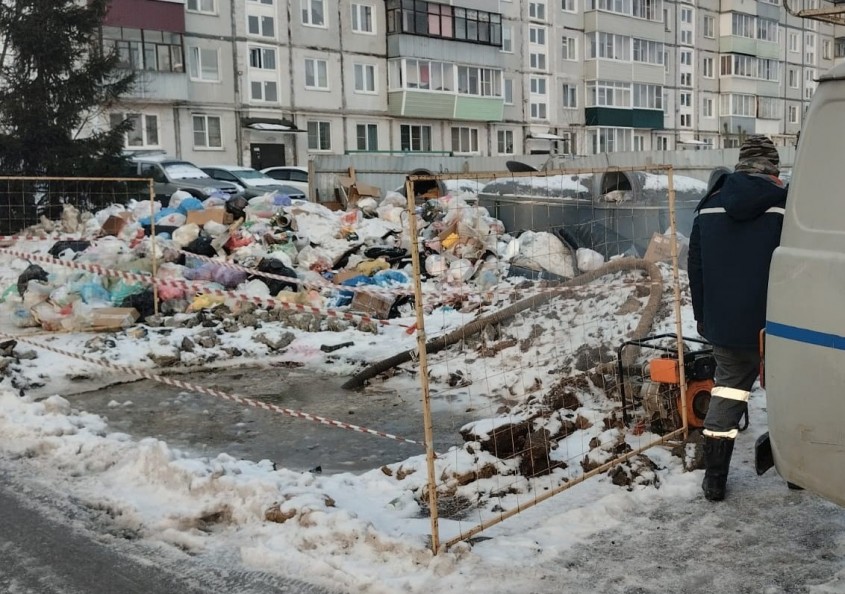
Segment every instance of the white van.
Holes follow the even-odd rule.
[[[839,169],[840,150],[845,149],[845,67],[843,63],[821,77],[801,133],[787,199],[781,243],[773,255],[768,289],[767,316],[764,345],[765,361],[764,380],[767,397],[771,455],[778,472],[789,482],[814,492],[841,505],[845,505],[845,175]],[[758,443],[758,473],[765,469],[766,448],[765,443]]]

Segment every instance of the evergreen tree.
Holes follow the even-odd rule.
[[[120,97],[131,89],[133,76],[117,70],[117,55],[113,52],[103,53],[99,41],[99,30],[111,0],[0,0],[0,34],[2,41],[0,52],[0,173],[7,175],[70,176],[115,174],[122,160],[123,136],[129,124],[108,130],[83,133],[89,120],[115,104]]]

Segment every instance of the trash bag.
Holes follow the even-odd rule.
[[[297,275],[295,271],[287,266],[277,258],[263,258],[259,263],[257,267],[257,271],[298,279]],[[287,282],[273,278],[269,278],[258,275],[253,275],[247,280],[261,280],[268,286],[271,295],[276,295],[281,291],[287,289],[294,291],[299,291],[299,284],[292,282]]]
[[[139,321],[143,323],[148,316],[154,315],[155,309],[154,293],[152,288],[148,288],[143,291],[126,297],[119,306],[125,308],[135,308],[139,313]]]
[[[248,201],[244,196],[240,196],[238,197],[229,199],[225,204],[225,208],[226,212],[232,214],[234,220],[243,219],[246,217],[245,210],[248,205]]]
[[[56,242],[50,249],[48,252],[52,257],[57,258],[64,252],[67,250],[71,250],[74,252],[83,252],[91,245],[89,241],[79,240],[62,240]]]
[[[27,286],[30,280],[36,280],[44,282],[47,282],[48,278],[47,272],[39,266],[35,264],[30,264],[18,278],[17,287],[19,295],[23,296],[27,289]]]
[[[213,239],[206,235],[202,234],[183,248],[186,251],[195,254],[209,257],[213,257],[217,255],[217,253],[213,245],[212,246]]]
[[[364,253],[366,257],[371,259],[382,258],[389,262],[394,263],[399,261],[408,256],[408,251],[400,247],[375,246],[366,249]]]

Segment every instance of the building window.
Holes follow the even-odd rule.
[[[562,104],[564,108],[570,109],[574,109],[578,107],[577,96],[577,85],[571,84],[563,84],[562,89]]]
[[[714,100],[711,98],[704,98],[702,102],[702,116],[708,118],[714,118]]]
[[[692,118],[691,114],[680,114],[680,128],[692,128]]]
[[[530,26],[529,29],[529,43],[546,46],[546,29],[543,27]]]
[[[250,80],[250,93],[251,99],[256,101],[271,102],[278,103],[278,84],[276,81],[268,80]]]
[[[633,108],[663,110],[663,87],[658,85],[634,83],[632,86]]]
[[[514,135],[512,130],[497,130],[497,154],[514,154]]]
[[[189,72],[191,80],[207,82],[219,82],[220,78],[219,73],[218,53],[217,49],[211,49],[192,47],[189,52]]]
[[[680,43],[687,45],[693,45],[693,35],[692,31],[688,30],[680,30]]]
[[[788,109],[788,114],[789,122],[793,124],[797,124],[799,120],[798,111],[799,113],[798,106],[794,105],[790,105]]]
[[[562,3],[562,11],[574,13],[576,12],[576,4],[575,0],[562,0],[561,5]]]
[[[513,79],[504,79],[504,103],[510,105],[514,104],[513,95]]]
[[[503,26],[502,31],[502,45],[501,52],[512,53],[513,51],[513,31],[512,27],[508,26]]]
[[[540,77],[530,77],[530,91],[532,94],[543,95],[547,95],[547,79]]]
[[[183,53],[183,42],[181,34],[152,30],[146,30],[115,27],[102,27],[103,45],[106,50],[114,50],[118,57],[118,67],[127,69],[169,72],[184,72]]]
[[[680,106],[685,107],[690,107],[692,103],[692,93],[686,92],[682,92],[679,96],[679,100]]]
[[[261,15],[247,15],[247,30],[250,35],[271,38],[275,38],[275,20],[273,16]]]
[[[432,150],[431,139],[431,126],[413,125],[400,125],[400,147],[402,151],[418,151],[429,152]]]
[[[692,73],[680,73],[680,86],[692,87]]]
[[[546,2],[529,2],[529,18],[544,21],[546,20]]]
[[[358,33],[367,33],[371,34],[375,32],[373,20],[373,10],[372,6],[360,4],[351,4],[351,15],[352,31]]]
[[[631,83],[608,81],[589,81],[586,83],[587,107],[608,107],[631,108],[632,104],[631,91]]]
[[[222,148],[221,121],[220,117],[216,116],[200,115],[192,115],[194,143],[194,148],[199,149],[211,149]]]
[[[622,152],[631,150],[633,134],[631,128],[600,128],[590,132],[594,154],[617,152]]]
[[[797,70],[794,68],[788,68],[788,83],[790,88],[795,88],[795,89],[799,88],[799,79]]]
[[[543,102],[538,102],[532,101],[530,104],[530,115],[531,119],[547,120],[547,103]]]
[[[356,128],[357,150],[362,151],[378,151],[378,128],[377,124],[357,124]]]
[[[775,43],[778,41],[779,25],[777,21],[769,19],[757,18],[757,39]]]
[[[693,54],[691,50],[680,50],[679,54],[680,64],[688,66],[692,66],[692,56]]]
[[[562,38],[562,60],[577,61],[577,42],[576,38],[564,36]]]
[[[275,49],[267,48],[251,47],[249,50],[250,68],[269,70],[276,71],[276,54]]]
[[[361,93],[376,93],[376,70],[374,65],[366,64],[354,64],[355,91]]]
[[[540,70],[546,70],[546,54],[543,52],[531,52],[529,55],[529,64],[531,69]]]
[[[216,4],[216,0],[187,0],[187,5],[186,7],[188,11],[209,14],[217,14]]]
[[[680,19],[682,23],[691,24],[693,20],[693,11],[689,8],[684,7],[680,9]]]
[[[780,120],[783,115],[783,102],[781,99],[770,97],[758,97],[758,108],[757,117],[761,119]]]
[[[823,40],[823,59],[828,60],[832,59],[832,42],[829,40]]]
[[[663,43],[641,39],[633,38],[633,52],[632,57],[633,61],[657,65],[663,65],[665,62],[665,47]]]
[[[643,135],[636,134],[633,138],[633,150],[636,152],[640,152],[644,151],[645,139]]]
[[[329,90],[327,72],[327,64],[326,60],[314,59],[305,59],[305,85],[307,89]]]
[[[794,32],[790,32],[788,36],[788,48],[790,52],[798,53],[799,49],[799,38],[798,34]]]
[[[723,116],[737,116],[756,117],[756,95],[732,94],[724,94],[720,96],[720,114]]]
[[[325,11],[324,0],[301,0],[301,6],[302,24],[309,26],[320,27],[326,27],[325,16]]]
[[[493,69],[464,66],[458,66],[457,70],[458,80],[458,93],[463,94],[496,97],[501,97],[501,71]]]
[[[133,113],[112,113],[110,116],[110,124],[113,129],[121,124],[124,120],[129,120],[131,128],[125,135],[125,146],[134,148],[151,147],[155,147],[159,146],[158,126],[158,119],[156,115]]]
[[[705,16],[703,20],[703,37],[712,39],[715,38],[715,17],[711,16]]]
[[[661,150],[665,151],[668,150],[669,141],[668,143],[668,137],[664,136],[656,136],[656,150]]]
[[[467,127],[452,127],[451,131],[452,135],[452,151],[455,153],[478,153],[478,129]]]
[[[307,124],[308,150],[315,151],[331,151],[331,123],[324,121],[309,121]]]
[[[605,59],[627,61],[631,60],[631,37],[603,32],[594,32],[589,35],[589,58],[594,59],[598,58]]]
[[[498,13],[452,6],[444,3],[436,2],[400,0],[387,0],[387,34],[400,33],[450,39],[499,47],[502,47],[502,15]]]
[[[712,57],[708,57],[702,59],[702,73],[703,77],[708,78],[714,78],[714,60]]]

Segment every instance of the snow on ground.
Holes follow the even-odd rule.
[[[682,460],[661,447],[646,452],[654,465],[652,478],[619,488],[603,473],[436,556],[429,549],[430,521],[419,497],[425,482],[425,461],[421,455],[391,466],[392,476],[378,468],[361,474],[324,475],[277,468],[268,460],[238,460],[222,451],[215,457],[195,458],[157,439],[135,437],[112,431],[104,419],[74,408],[62,394],[77,387],[75,378],[86,376],[93,384],[117,380],[113,373],[20,343],[16,352],[35,351],[35,358],[22,357],[13,367],[17,386],[4,379],[0,393],[0,457],[48,480],[92,508],[107,510],[116,529],[200,556],[223,550],[236,553],[242,565],[297,578],[343,592],[647,592],[680,591],[844,592],[845,518],[841,509],[816,502],[800,512],[798,498],[812,496],[788,492],[772,471],[757,484],[749,480],[748,452],[754,436],[765,430],[765,395],[758,391],[751,400],[752,435],[742,435],[732,498],[716,509],[700,500],[701,471],[684,472]],[[434,405],[477,409],[476,433],[488,432],[530,411],[536,380],[547,389],[553,371],[572,368],[566,359],[583,348],[618,344],[636,323],[645,300],[620,273],[566,303],[539,307],[505,329],[493,356],[459,357],[448,350],[431,358]],[[247,328],[226,334],[201,360],[206,367],[272,359],[300,363],[312,370],[347,376],[360,369],[362,361],[374,361],[413,347],[416,339],[399,326],[383,328],[376,341],[360,339],[363,333],[352,328],[333,334],[289,329],[295,339],[279,354],[254,339],[258,332],[282,331],[268,323],[259,330]],[[789,554],[817,557],[812,571],[789,559],[790,579],[772,562],[771,575],[757,570],[747,586],[741,578],[744,555],[782,554],[792,532],[778,533],[778,541],[755,551],[749,542],[732,539],[731,511],[764,502],[770,510],[793,505],[799,525],[832,527],[822,534],[828,543],[793,544]],[[84,333],[38,334],[31,339],[68,351],[151,370],[150,352],[168,353],[198,331],[194,328],[174,328],[167,334],[120,332],[103,337]],[[501,498],[482,480],[466,487],[479,500],[479,510],[491,512],[498,503],[508,508],[535,489],[578,477],[578,462],[541,479],[506,478],[510,463],[457,445],[436,462],[441,477],[489,462],[515,491]],[[708,544],[700,565],[719,572],[719,564],[733,563],[734,579],[687,568],[698,580],[692,582],[670,566],[698,553],[695,530],[738,548],[733,554]],[[459,326],[474,317],[447,307],[434,310],[427,318],[429,337]],[[380,383],[380,387],[419,394],[412,365]],[[570,462],[584,454],[581,445],[604,434],[596,423],[579,434],[572,453],[559,455]],[[599,397],[589,391],[581,393],[584,414],[606,415]],[[766,540],[765,517],[754,507],[750,539]],[[342,358],[328,358],[320,344],[354,341]],[[467,526],[458,519],[442,517],[439,526],[445,540]],[[675,331],[671,311],[662,309],[653,332]],[[689,305],[684,307],[685,334],[694,335]],[[650,547],[668,556],[666,562],[648,556]],[[629,558],[609,563],[622,545]],[[466,381],[446,388],[457,370]],[[6,319],[0,332],[19,333]],[[247,355],[231,357],[233,346]]]

